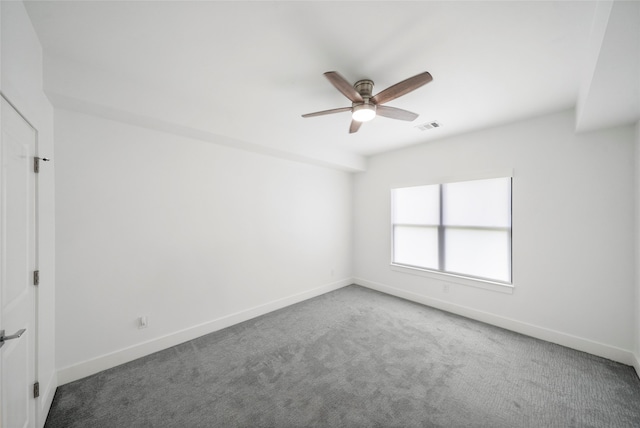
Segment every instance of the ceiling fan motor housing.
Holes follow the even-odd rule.
[[[374,85],[374,82],[371,80],[360,80],[354,84],[354,88],[362,97],[366,99],[371,97]]]

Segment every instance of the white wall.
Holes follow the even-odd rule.
[[[53,110],[42,89],[42,52],[40,44],[22,2],[0,2],[1,32],[1,91],[38,130],[38,151],[40,156],[56,158],[53,152]],[[54,345],[55,335],[55,309],[54,210],[54,173],[55,161],[44,164],[38,178],[39,184],[38,204],[39,208],[39,245],[38,252],[41,283],[37,289],[38,311],[38,350],[37,373],[41,394],[37,400],[38,418],[35,426],[43,426],[57,386]]]
[[[368,170],[355,176],[354,275],[358,283],[548,340],[631,364],[635,338],[634,319],[634,243],[634,130],[631,126],[580,135],[573,134],[574,112],[568,111],[383,154],[370,158]],[[432,182],[442,177],[461,176],[481,171],[513,169],[513,294],[505,294],[453,283],[447,293],[442,285],[451,278],[433,279],[390,270],[390,228],[389,191],[391,187]]]
[[[61,384],[283,306],[351,283],[351,178],[348,173],[244,151],[80,113],[56,109],[57,234],[62,238],[57,241],[57,362]],[[137,329],[137,317],[148,315],[149,328]]]

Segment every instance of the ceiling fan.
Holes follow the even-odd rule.
[[[374,84],[371,80],[360,80],[352,86],[348,81],[337,72],[330,71],[323,74],[335,87],[352,102],[352,107],[344,107],[310,113],[301,115],[305,118],[350,111],[353,113],[349,133],[356,133],[363,122],[370,121],[378,115],[389,118],[408,121],[414,121],[419,115],[409,111],[393,107],[381,105],[408,93],[434,80],[429,72],[424,72],[395,84],[373,96],[372,92]]]

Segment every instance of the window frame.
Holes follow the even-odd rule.
[[[390,270],[416,275],[497,291],[511,293],[514,287],[513,268],[513,189],[514,183],[513,170],[503,171],[498,171],[478,173],[470,175],[451,177],[414,184],[392,186],[389,191],[390,221]],[[427,225],[396,223],[394,219],[394,190],[396,189],[432,185],[437,185],[439,193],[439,223],[436,227],[438,231],[438,267],[444,266],[446,245],[444,236],[446,229],[508,231],[508,255],[509,281],[505,281],[462,273],[400,263],[395,263],[395,227],[402,226],[433,228],[433,225]],[[443,188],[445,184],[489,179],[506,178],[510,179],[510,227],[470,226],[448,226],[444,224]]]

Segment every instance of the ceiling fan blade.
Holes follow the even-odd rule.
[[[335,87],[344,95],[353,102],[362,102],[364,101],[362,97],[347,80],[338,73],[334,71],[330,71],[323,74],[330,82]]]
[[[392,100],[408,93],[434,80],[429,72],[424,72],[402,81],[382,91],[371,98],[371,101],[376,104],[382,104]]]
[[[376,111],[376,115],[377,115],[389,118],[407,121],[413,121],[420,115],[406,110],[388,106],[377,106]]]
[[[351,123],[349,131],[350,134],[358,131],[362,123],[363,122],[352,120]]]
[[[302,115],[303,119],[304,118],[319,116],[337,113],[348,111],[352,111],[352,107],[341,107],[343,108],[338,108],[321,111],[305,114]]]

